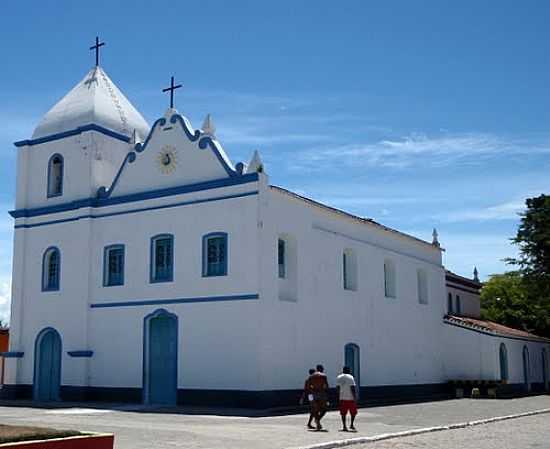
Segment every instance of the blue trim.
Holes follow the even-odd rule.
[[[239,194],[222,196],[198,200],[194,200],[166,205],[143,208],[131,210],[94,215],[89,214],[71,218],[55,220],[33,224],[27,225],[22,224],[13,226],[16,229],[24,228],[24,229],[69,222],[77,221],[83,219],[89,219],[106,218],[114,216],[136,213],[147,211],[178,207],[224,200],[245,197],[258,194],[258,191],[252,191]]]
[[[349,367],[356,382],[356,395],[359,400],[361,385],[361,365],[360,348],[358,344],[354,343],[347,343],[344,347],[344,365]],[[357,366],[358,372],[354,372],[356,367],[348,365],[348,355],[351,350],[351,354],[355,362],[355,355],[357,358]]]
[[[54,153],[50,158],[48,162],[47,175],[47,198],[57,197],[63,195],[64,173],[64,159],[62,155],[58,153]],[[51,189],[50,187],[51,179],[51,172],[53,159],[57,157],[61,159],[61,188],[59,193],[53,193],[55,194],[50,193]]]
[[[125,244],[113,244],[107,246],[104,248],[103,267],[103,287],[120,286],[124,285],[125,263]],[[110,250],[121,249],[122,251],[121,277],[119,282],[115,282],[111,281],[111,277],[109,271],[109,259],[108,261]]]
[[[96,131],[113,138],[126,142],[130,142],[130,137],[127,136],[96,124],[90,124],[84,125],[71,130],[50,135],[34,139],[30,139],[14,142],[15,147],[30,146],[40,144],[65,138],[68,137],[80,134],[87,131]]]
[[[38,348],[41,340],[47,333],[52,332],[57,335],[57,338],[59,338],[60,346],[59,369],[60,383],[61,388],[62,374],[62,363],[63,345],[63,341],[59,332],[55,328],[51,327],[46,327],[39,332],[35,340],[34,351],[33,383],[33,397],[36,401],[38,392],[37,375],[37,367],[38,369],[37,357],[39,357],[39,352]],[[59,396],[59,390],[58,393]]]
[[[90,308],[102,308],[127,307],[157,305],[183,304],[194,303],[200,303],[223,302],[230,301],[253,300],[259,300],[259,294],[244,294],[242,295],[222,296],[200,297],[181,298],[173,299],[162,299],[156,300],[150,299],[121,302],[112,302],[96,303],[90,304]]]
[[[61,254],[59,249],[55,246],[50,246],[44,251],[42,259],[42,279],[41,284],[42,288],[42,292],[59,291],[60,289],[61,262]],[[53,253],[57,253],[58,260],[57,275],[55,284],[51,287],[47,285],[47,277],[46,270],[50,271],[49,270],[49,266],[46,266],[46,257],[50,251]]]
[[[149,403],[150,387],[149,379],[147,375],[149,362],[149,323],[151,319],[161,317],[168,317],[176,320],[176,331],[177,337],[175,342],[176,348],[176,364],[173,382],[175,382],[176,396],[176,403],[177,401],[177,375],[179,355],[178,341],[179,339],[179,320],[177,315],[169,312],[164,309],[158,309],[144,317],[143,332],[143,349],[142,386],[142,403]]]
[[[126,195],[114,198],[91,198],[78,200],[57,205],[28,209],[22,209],[14,210],[9,212],[13,218],[27,218],[50,214],[75,210],[82,208],[96,208],[127,203],[160,198],[188,193],[244,184],[258,181],[258,173],[251,173],[242,176],[231,178],[225,178],[174,187],[149,191]]]
[[[175,247],[174,242],[174,238],[173,234],[166,233],[153,236],[150,241],[150,283],[173,282],[174,266],[174,253]],[[156,261],[155,244],[158,239],[169,239],[170,243],[170,257],[168,269],[168,272],[165,277],[160,278],[155,271],[156,265]]]
[[[5,358],[21,358],[24,356],[24,352],[18,351],[7,351],[9,352],[4,352],[0,353],[0,357],[1,356]]]
[[[203,150],[209,147],[212,151],[230,178],[235,177],[239,177],[240,174],[232,167],[228,163],[221,154],[222,150],[218,143],[199,129],[192,131],[190,126],[186,120],[179,114],[173,114],[170,119],[170,123],[174,124],[179,122],[185,134],[191,143],[198,141],[199,149]],[[138,154],[146,150],[153,134],[158,127],[164,127],[166,120],[165,118],[159,118],[153,125],[144,143],[137,143],[134,147],[134,151],[129,153],[121,165],[113,182],[109,188],[101,187],[98,191],[99,198],[108,198],[114,190],[119,180],[121,174],[128,162],[134,162]]]
[[[81,358],[88,358],[92,357],[94,352],[90,350],[77,350],[75,351],[68,351],[67,353],[70,357]]]
[[[208,277],[227,276],[228,272],[228,234],[225,232],[212,232],[203,236],[202,243],[202,262],[203,260],[202,275],[204,277]],[[221,236],[224,240],[224,244],[223,265],[220,274],[208,274],[208,240],[211,238],[216,238]]]

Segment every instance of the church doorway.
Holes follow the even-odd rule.
[[[353,343],[348,343],[345,347],[345,366],[348,366],[350,368],[352,376],[354,377],[356,384],[356,389],[358,399],[360,394],[360,351],[359,346]]]
[[[177,399],[177,391],[178,321],[176,316],[161,308],[145,318],[144,329],[145,334],[144,361],[144,372],[143,376],[144,386],[144,402],[148,404],[163,405],[176,405]]]
[[[549,383],[548,374],[548,363],[547,352],[545,348],[543,348],[542,351],[542,365],[543,385],[545,390],[549,389],[548,381]]]
[[[34,375],[33,395],[35,400],[43,402],[55,401],[59,400],[61,369],[61,350],[62,352],[61,338],[58,332],[52,328],[46,328],[40,332],[36,339],[35,346]]]
[[[523,357],[523,368],[524,382],[525,388],[527,392],[530,392],[531,388],[530,382],[529,363],[529,352],[527,346],[524,346],[522,355]]]

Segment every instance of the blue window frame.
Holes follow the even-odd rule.
[[[170,234],[163,234],[152,237],[151,242],[150,269],[150,283],[165,282],[169,282],[173,281],[174,238],[172,234]]]
[[[104,253],[104,269],[103,286],[117,286],[124,285],[124,266],[125,250],[124,245],[120,244],[105,246]]]
[[[48,165],[47,190],[47,198],[61,196],[63,192],[63,184],[64,162],[63,157],[59,154],[53,154],[49,160]]]
[[[278,240],[278,277],[282,279],[286,278],[286,241],[280,238]]]
[[[55,247],[50,247],[44,252],[42,264],[42,291],[55,291],[59,290],[60,284],[60,274],[61,260],[60,251]]]
[[[226,276],[228,271],[228,240],[227,233],[221,232],[216,232],[205,235],[203,238],[203,277],[220,276]]]

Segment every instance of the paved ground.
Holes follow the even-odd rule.
[[[242,449],[278,449],[299,447],[323,442],[442,425],[550,408],[550,395],[508,400],[477,400],[465,399],[362,409],[356,423],[359,433],[339,433],[339,417],[336,412],[329,413],[325,419],[326,432],[310,432],[305,429],[306,415],[294,415],[267,417],[232,416],[229,410],[214,412],[210,409],[206,415],[201,410],[179,409],[160,414],[139,406],[129,407],[107,406],[103,405],[99,408],[67,407],[45,409],[15,406],[0,406],[0,422],[6,424],[29,425],[115,433],[116,449],[166,449],[170,448],[201,449],[235,448]],[[393,446],[394,440],[376,444],[385,449]],[[493,425],[506,429],[513,421],[504,421]],[[456,431],[444,431],[430,437],[444,439],[444,434]],[[540,419],[550,422],[550,414],[545,414]],[[463,444],[460,449],[470,449]],[[482,431],[474,428],[473,433]],[[549,444],[541,448],[550,448]]]
[[[466,428],[424,434],[411,437],[406,437],[367,444],[350,446],[354,449],[413,449],[418,448],[433,449],[550,449],[550,414],[545,414],[521,418]]]

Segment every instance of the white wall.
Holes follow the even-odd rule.
[[[441,298],[444,294],[444,272],[439,249],[369,224],[364,224],[336,215],[272,189],[266,189],[261,199],[262,241],[262,269],[261,292],[265,307],[262,318],[263,331],[261,348],[263,389],[301,388],[307,369],[318,363],[323,363],[332,379],[339,373],[344,361],[344,345],[351,342],[359,345],[361,353],[361,385],[417,384],[441,381],[441,363],[437,339],[432,337],[441,333],[443,311]],[[281,301],[278,296],[277,261],[277,239],[280,234],[293,235],[297,241],[298,274],[297,302]],[[342,281],[342,252],[349,247],[356,252],[358,267],[358,285],[356,291],[343,290]],[[397,273],[397,299],[384,298],[383,262],[388,256],[395,262]],[[416,281],[416,268],[424,268],[428,274],[429,304],[418,303]]]

